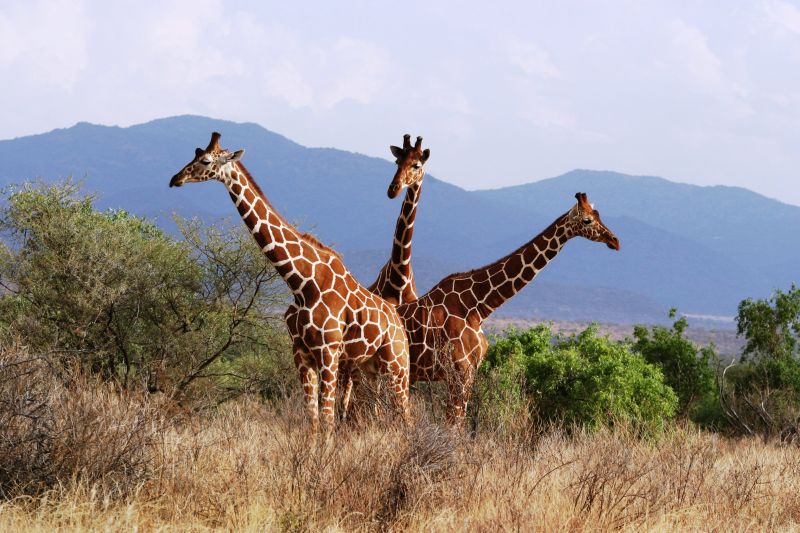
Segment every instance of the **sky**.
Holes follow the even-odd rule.
[[[428,172],[468,189],[492,188],[552,177],[579,167],[651,175],[694,184],[743,186],[784,202],[800,205],[800,0],[717,0],[507,2],[432,1],[244,2],[214,0],[104,1],[3,0],[0,7],[0,140],[71,126],[78,121],[125,126],[177,114],[196,114],[258,124],[308,146],[333,147],[390,159],[388,145],[401,143],[403,134],[421,135],[432,152]]]

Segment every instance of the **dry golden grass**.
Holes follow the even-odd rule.
[[[385,422],[352,423],[339,429],[333,445],[316,444],[307,437],[299,400],[293,399],[272,407],[255,402],[240,402],[210,414],[185,415],[150,444],[152,453],[146,480],[122,487],[117,477],[84,481],[79,474],[36,496],[15,497],[0,504],[0,531],[108,530],[173,531],[234,530],[238,531],[463,530],[481,531],[628,530],[797,530],[800,523],[800,449],[767,445],[755,440],[729,440],[706,432],[677,428],[653,440],[640,440],[623,430],[567,436],[558,432],[484,431],[472,437],[451,432],[425,414],[418,400],[417,424],[408,430]]]

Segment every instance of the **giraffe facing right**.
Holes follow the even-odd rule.
[[[559,252],[570,239],[581,236],[592,241],[604,243],[611,249],[619,251],[619,240],[602,222],[599,214],[589,202],[585,193],[577,193],[575,205],[537,236],[510,254],[491,264],[468,272],[450,274],[417,300],[399,305],[397,311],[403,321],[409,341],[411,381],[447,381],[449,390],[448,418],[459,426],[465,415],[475,374],[487,351],[488,343],[481,326],[491,313],[527,285]]]

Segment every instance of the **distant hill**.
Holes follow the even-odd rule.
[[[572,205],[576,191],[586,191],[606,222],[620,237],[623,249],[617,254],[599,245],[575,238],[533,284],[500,310],[508,316],[629,322],[662,320],[670,306],[699,315],[734,315],[737,302],[747,296],[764,296],[799,279],[800,249],[800,209],[739,188],[690,186],[656,178],[627,176],[610,172],[575,171],[565,175],[520,186],[470,192],[430,176],[426,177],[415,233],[414,263],[420,289],[424,291],[446,274],[480,266],[497,259],[531,238]],[[49,180],[70,176],[84,180],[87,190],[97,192],[102,206],[121,207],[156,220],[170,230],[173,211],[210,220],[237,215],[220,184],[203,184],[168,190],[168,178],[192,158],[195,146],[206,146],[211,130],[221,131],[223,147],[247,149],[243,161],[280,212],[342,252],[348,265],[364,283],[370,283],[388,254],[400,200],[389,201],[384,194],[395,167],[390,161],[328,148],[307,148],[253,123],[242,124],[194,116],[179,116],[124,128],[79,123],[71,128],[0,142],[0,186],[40,177]],[[431,169],[436,169],[436,146],[432,146]],[[399,143],[402,131],[396,139],[386,139],[386,145]]]

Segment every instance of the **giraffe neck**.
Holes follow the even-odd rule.
[[[314,283],[311,266],[314,262],[328,262],[332,256],[338,260],[332,252],[309,239],[307,235],[300,232],[277,212],[257,185],[241,162],[235,162],[227,171],[227,178],[224,182],[235,205],[245,224],[268,259],[286,282],[292,292],[296,295],[301,294],[303,287],[310,283]]]
[[[413,232],[418,203],[421,194],[422,182],[417,182],[407,187],[400,214],[397,220],[390,259],[383,267],[371,289],[386,299],[395,300],[400,303],[416,299],[416,289],[414,283],[411,262]]]
[[[473,291],[478,301],[477,309],[483,319],[487,318],[491,313],[516,294],[536,277],[541,270],[553,259],[572,236],[568,230],[565,222],[568,215],[563,215],[547,228],[531,240],[510,254],[487,266],[471,271],[468,275],[473,281]]]

